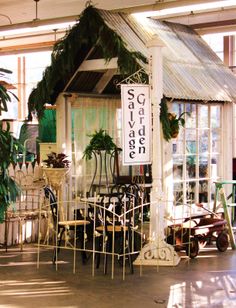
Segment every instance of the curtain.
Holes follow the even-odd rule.
[[[89,135],[100,129],[104,129],[113,139],[117,146],[121,147],[121,120],[120,99],[112,98],[101,98],[79,97],[72,105],[72,139],[73,167],[72,171],[73,185],[73,192],[75,196],[82,195],[80,196],[85,196],[89,189],[95,169],[94,159],[88,161],[83,158],[83,152],[90,139]]]

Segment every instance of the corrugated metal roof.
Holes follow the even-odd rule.
[[[106,11],[101,11],[101,14],[108,26],[117,32],[126,43],[129,50],[135,51],[139,51],[148,58],[148,51],[146,44],[154,34],[158,35],[164,43],[166,47],[163,48],[163,91],[165,96],[180,99],[215,101],[236,101],[236,77],[222,62],[199,35],[187,26],[154,20],[146,18],[145,19],[139,18],[129,15],[113,13]]]

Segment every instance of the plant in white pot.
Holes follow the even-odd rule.
[[[65,175],[69,172],[70,168],[70,162],[67,158],[67,154],[61,153],[52,152],[46,155],[49,157],[45,160],[43,160],[44,165],[43,170],[48,180],[49,184],[51,184],[55,189],[59,189],[61,185],[65,178]]]

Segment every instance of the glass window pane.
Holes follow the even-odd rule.
[[[209,131],[207,130],[199,130],[199,153],[208,153],[208,135]]]
[[[211,162],[211,177],[214,181],[215,180],[219,177],[220,173],[220,159],[219,155],[212,155]]]
[[[187,155],[188,153],[193,154],[191,153],[196,153],[196,130],[194,129],[185,129],[186,146],[186,151]]]
[[[196,141],[194,140],[190,140],[192,141],[186,141],[186,153],[189,154],[196,154]]]
[[[192,179],[196,177],[196,155],[188,155],[186,158],[186,177]]]
[[[211,149],[212,153],[220,153],[221,144],[220,139],[220,130],[218,129],[212,129],[212,140],[211,147],[212,147]]]
[[[196,128],[196,105],[194,104],[186,104],[186,109],[185,109],[188,114],[185,115],[185,121],[186,119],[185,126],[187,128]]]
[[[199,184],[199,202],[208,202],[208,181],[200,181]]]
[[[173,114],[174,112],[177,116],[177,117],[182,113],[184,112],[184,104],[177,103],[173,103],[172,108]]]
[[[183,183],[174,183],[174,201],[176,205],[181,204],[183,204]]]
[[[198,120],[199,124],[199,128],[206,128],[210,127],[208,125],[208,106],[203,105],[199,105],[198,108],[199,112],[198,113],[199,117]]]
[[[206,155],[202,155],[200,156],[199,157],[199,177],[201,178],[205,178],[209,176],[208,169],[208,156]]]
[[[176,182],[183,179],[183,164],[182,164],[175,162],[173,165],[173,178],[175,182]]]
[[[196,186],[196,182],[187,182],[186,185],[187,201],[188,202],[190,202],[191,203],[195,201],[195,194]]]
[[[219,106],[211,106],[211,127],[214,128],[220,128],[221,126],[221,119],[220,114],[221,106],[217,105]]]
[[[184,153],[183,146],[183,140],[181,140],[178,138],[179,139],[174,139],[172,143],[172,153],[175,154],[182,154]]]

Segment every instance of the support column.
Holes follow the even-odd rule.
[[[150,86],[153,117],[153,133],[152,166],[152,176],[153,178],[151,195],[150,216],[150,236],[149,243],[144,246],[141,251],[140,254],[133,264],[138,265],[149,265],[170,266],[174,266],[178,264],[180,260],[180,258],[174,249],[172,245],[167,244],[164,239],[164,207],[166,206],[163,192],[162,177],[162,165],[163,167],[162,151],[160,117],[160,103],[163,96],[163,76],[162,53],[162,49],[164,46],[163,42],[156,35],[148,42],[147,47],[149,48],[150,54],[149,63],[150,67],[149,80]]]

